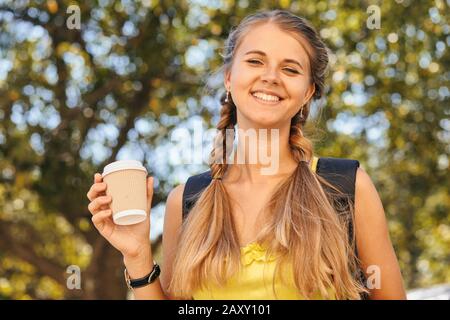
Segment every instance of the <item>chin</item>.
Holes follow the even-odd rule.
[[[249,127],[257,129],[264,128],[280,128],[281,126],[282,119],[276,118],[275,118],[273,114],[269,114],[265,115],[266,114],[261,114],[257,115],[253,114],[251,116],[247,117],[246,121],[249,125]]]
[[[268,108],[264,106],[250,102],[249,107],[244,111],[245,113],[244,115],[249,123],[252,123],[254,128],[280,128],[286,120],[286,116],[283,112],[281,108],[273,107]]]

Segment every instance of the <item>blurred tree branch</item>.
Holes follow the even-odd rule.
[[[12,236],[10,232],[13,228],[18,226],[18,222],[12,223],[3,220],[0,224],[0,249],[3,251],[8,252],[18,257],[32,265],[39,273],[47,276],[53,279],[60,284],[65,284],[65,276],[64,276],[66,269],[62,266],[55,262],[50,260],[46,257],[42,257],[36,254],[33,248],[34,242],[37,237],[35,231],[31,228],[20,223],[20,227],[28,230],[27,234],[30,237],[26,243],[18,241],[16,237]]]

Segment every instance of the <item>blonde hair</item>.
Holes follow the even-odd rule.
[[[354,249],[355,239],[348,239],[348,228],[353,219],[354,212],[352,201],[347,197],[347,205],[342,205],[343,192],[312,171],[309,165],[313,154],[313,146],[310,140],[304,136],[302,129],[309,114],[309,102],[303,107],[303,117],[298,113],[292,118],[289,142],[293,156],[298,162],[298,166],[291,176],[278,185],[268,204],[267,208],[271,214],[256,241],[267,246],[267,255],[278,255],[274,276],[279,275],[284,282],[282,268],[291,265],[296,287],[301,295],[310,300],[319,292],[323,298],[330,298],[330,288],[335,299],[360,299],[362,293],[367,291],[356,277],[360,265]],[[221,180],[213,179],[209,185],[202,191],[187,217],[183,222],[168,290],[174,296],[181,299],[190,299],[194,291],[206,287],[212,284],[225,285],[227,280],[240,270],[240,246],[233,221],[229,196]],[[314,99],[322,97],[326,69],[328,64],[327,48],[314,29],[307,20],[282,10],[260,12],[246,17],[230,34],[226,42],[223,68],[229,71],[237,47],[245,34],[255,25],[272,22],[283,30],[307,39],[314,53],[310,57],[311,79],[315,86]],[[216,127],[219,131],[211,155],[211,177],[223,177],[228,167],[227,161],[229,146],[235,137],[225,133],[227,129],[235,130],[236,120],[236,107],[231,99],[227,103],[223,94],[221,101],[220,121]],[[324,186],[329,188],[334,192],[324,192]]]

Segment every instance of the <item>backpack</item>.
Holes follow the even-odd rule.
[[[348,204],[347,197],[353,204],[355,199],[355,185],[357,169],[361,163],[357,160],[327,157],[320,157],[317,162],[316,173],[343,192],[343,197],[336,197],[336,201],[340,202],[338,206],[336,202],[333,204],[338,212],[338,214],[342,214],[342,208],[347,208]],[[211,182],[211,169],[202,173],[189,177],[185,185],[183,194],[182,215],[182,219],[185,220],[191,209],[202,192]],[[358,280],[365,286],[366,281],[364,273],[360,268],[357,275]],[[352,219],[349,219],[348,230],[349,241],[353,238],[353,226]],[[335,191],[325,185],[322,185],[326,193],[334,193]],[[368,299],[368,295],[364,293],[361,296],[362,299]],[[355,242],[355,251],[357,257],[358,255],[357,248]]]

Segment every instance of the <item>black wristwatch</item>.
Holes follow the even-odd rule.
[[[154,264],[152,271],[146,276],[138,279],[131,279],[128,273],[126,267],[124,270],[124,275],[127,286],[130,289],[142,287],[152,283],[153,282],[157,279],[160,274],[160,268],[158,264],[154,261],[153,260]]]

